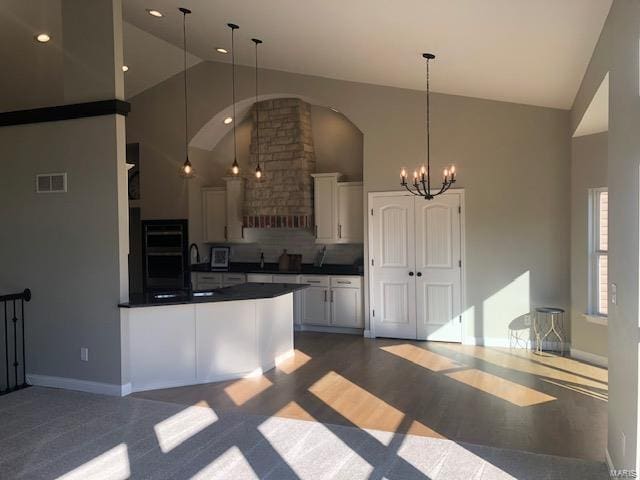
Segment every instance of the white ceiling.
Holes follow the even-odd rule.
[[[253,65],[253,45],[249,39],[256,36],[264,40],[261,64],[268,68],[353,81],[414,89],[424,89],[424,68],[420,54],[429,50],[439,56],[432,70],[432,88],[438,92],[568,109],[572,104],[610,7],[613,0],[396,0],[275,0],[265,1],[233,0],[154,0],[123,0],[125,20],[177,46],[182,44],[181,16],[176,7],[184,6],[194,10],[188,20],[190,51],[198,57],[208,60],[229,61],[231,57],[215,53],[215,46],[229,47],[229,30],[225,25],[230,21],[239,24],[236,48],[239,63]],[[147,14],[145,8],[158,9],[166,15],[158,20]]]

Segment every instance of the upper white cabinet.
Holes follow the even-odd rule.
[[[244,198],[244,179],[236,177],[226,177],[227,187],[206,187],[202,189],[204,238],[205,243],[213,243],[230,242],[239,243],[244,242],[243,214],[242,214]]]
[[[359,243],[363,242],[363,188],[361,182],[346,182],[337,184],[338,212],[338,241],[345,243]]]
[[[226,237],[227,197],[225,188],[215,187],[202,188],[203,208],[203,212],[204,242],[209,243],[224,242],[228,239]]]
[[[311,175],[314,179],[314,207],[316,243],[361,243],[363,239],[363,189],[361,182],[339,182],[340,173],[322,173]]]

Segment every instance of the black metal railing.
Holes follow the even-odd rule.
[[[0,358],[0,367],[4,362],[4,378],[0,379],[0,395],[8,393],[28,386],[26,382],[25,323],[25,313],[24,309],[25,303],[31,301],[31,292],[28,288],[19,293],[0,296],[0,302],[2,305],[4,313],[4,340],[3,344],[4,350],[3,354]]]

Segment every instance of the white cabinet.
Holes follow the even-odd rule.
[[[363,188],[361,182],[345,182],[337,184],[338,235],[338,242],[343,243],[363,243]]]
[[[197,290],[210,290],[220,288],[222,285],[222,274],[217,272],[197,272],[192,274],[193,288]]]
[[[222,273],[222,286],[225,287],[242,284],[246,283],[246,275],[243,273]]]
[[[362,281],[360,277],[301,276],[300,283],[312,285],[303,291],[301,324],[312,325],[359,328],[363,328],[362,301]]]
[[[243,212],[244,194],[244,179],[237,177],[228,177],[224,179],[227,184],[226,188],[222,187],[206,187],[202,189],[203,213],[203,231],[205,243],[221,243],[225,242],[240,243],[244,242]]]
[[[330,244],[335,243],[361,243],[363,239],[363,191],[361,182],[339,182],[340,173],[322,173],[311,175],[314,179],[314,207],[316,243]]]
[[[251,273],[247,275],[247,281],[251,283],[272,283],[273,281],[273,275],[269,274],[259,274]]]
[[[337,222],[337,181],[340,175],[336,173],[329,174],[313,174],[314,180],[314,205],[315,227],[316,243],[333,243],[337,237],[338,233]]]
[[[241,177],[225,177],[226,185],[226,237],[228,242],[240,243],[245,241],[244,236],[243,216],[244,194],[244,184],[245,180]]]
[[[226,224],[227,210],[227,198],[226,189],[215,187],[202,188],[203,210],[203,215],[204,241],[207,243],[213,243],[224,242],[228,239],[226,234],[227,230]]]

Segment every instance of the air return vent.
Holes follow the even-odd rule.
[[[50,174],[40,174],[36,175],[36,193],[63,193],[67,191],[67,173],[52,173]]]

